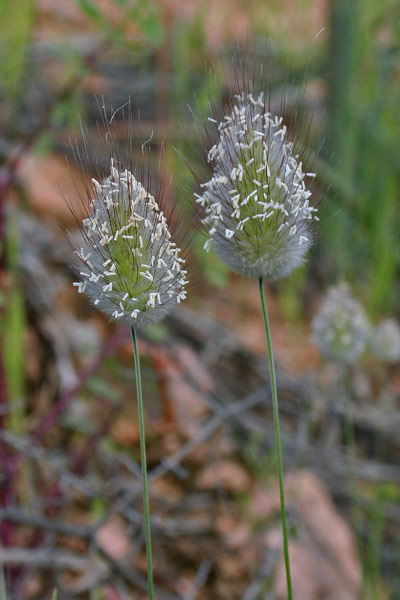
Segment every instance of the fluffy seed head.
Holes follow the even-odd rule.
[[[80,271],[80,281],[74,283],[80,293],[86,292],[97,307],[113,319],[136,326],[141,326],[156,322],[165,316],[175,304],[186,298],[186,273],[181,251],[171,239],[165,215],[153,197],[128,169],[123,170],[111,159],[110,175],[101,182],[93,179],[93,196],[90,201],[90,214],[82,223],[82,232],[87,246],[75,251],[83,265]]]
[[[370,335],[370,327],[365,313],[361,305],[350,294],[347,285],[343,283],[330,289],[328,293],[312,323],[313,337],[322,354],[326,359],[338,361],[350,364],[356,361],[363,352]]]
[[[235,271],[250,277],[260,277],[272,280],[286,276],[303,262],[311,241],[310,225],[312,220],[318,220],[316,207],[309,206],[311,193],[306,186],[306,179],[315,177],[315,173],[304,173],[301,162],[294,152],[292,143],[287,140],[287,130],[282,117],[274,116],[266,108],[263,92],[255,99],[252,93],[243,93],[235,97],[235,103],[230,114],[225,115],[220,123],[213,119],[218,132],[218,142],[209,150],[208,160],[213,172],[211,179],[202,185],[202,195],[197,195],[196,200],[206,212],[203,221],[208,230],[208,237],[204,249],[209,249],[212,245],[223,261]]]
[[[373,336],[372,345],[372,351],[377,358],[385,362],[398,362],[400,359],[400,327],[395,319],[385,319],[376,326]]]

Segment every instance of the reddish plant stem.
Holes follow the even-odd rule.
[[[11,479],[9,474],[10,462],[10,454],[8,446],[4,440],[0,440],[0,460],[2,467],[2,476],[0,486],[0,503],[4,508],[8,508],[12,495],[12,488]],[[7,171],[4,169],[0,171],[0,273],[1,277],[6,271],[5,242],[5,192],[8,182]],[[0,357],[0,429],[4,431],[8,405],[6,377],[3,360],[3,338],[0,338]],[[0,523],[0,539],[3,546],[9,546],[11,542],[12,525],[9,521],[5,520]],[[4,304],[1,309],[2,315],[2,321],[4,316]]]
[[[102,347],[91,365],[82,371],[75,385],[61,395],[52,408],[32,431],[31,436],[32,443],[38,444],[44,438],[46,434],[57,422],[59,417],[68,407],[74,398],[82,389],[93,374],[98,371],[104,360],[116,350],[126,335],[126,330],[120,328],[114,332]],[[17,600],[22,597],[25,581],[25,572],[18,572],[19,576],[18,581],[16,575],[13,578],[15,585],[13,592]],[[14,456],[9,468],[9,481],[15,476],[21,465],[25,456],[22,452]],[[57,482],[45,491],[44,496],[47,500],[53,500],[61,497],[61,491]],[[36,529],[29,545],[31,547],[38,547],[43,543],[44,537],[42,531]],[[57,514],[57,509],[52,509],[46,515],[55,517]]]
[[[0,440],[0,460],[2,467],[2,478],[0,486],[0,502],[2,507],[7,508],[11,502],[12,494],[12,489],[10,473],[10,455],[8,446],[4,440]],[[3,362],[2,352],[0,350],[0,429],[4,430],[5,423],[7,402],[6,383]],[[6,547],[10,546],[11,542],[11,538],[12,524],[7,520],[0,521],[0,537],[2,545]]]
[[[53,406],[33,430],[30,437],[32,444],[37,444],[42,441],[48,431],[52,429],[57,422],[59,418],[69,406],[73,399],[82,389],[93,374],[97,372],[104,360],[116,350],[126,334],[126,329],[117,329],[114,333],[106,342],[99,352],[97,356],[91,364],[81,372],[77,382],[60,396]],[[19,468],[24,456],[23,452],[14,457],[10,468],[11,475],[14,475]]]

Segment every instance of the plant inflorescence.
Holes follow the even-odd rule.
[[[211,118],[217,130],[218,140],[208,152],[208,160],[213,172],[211,179],[201,184],[202,194],[197,194],[196,199],[205,211],[203,222],[209,232],[205,246],[206,250],[213,246],[224,262],[235,271],[247,276],[272,280],[286,276],[302,263],[312,241],[310,225],[313,220],[318,220],[317,209],[310,204],[311,193],[306,184],[307,179],[316,177],[313,172],[304,172],[302,162],[295,153],[293,143],[288,140],[288,132],[282,117],[271,114],[262,91],[256,98],[250,91],[235,95],[230,114],[226,114],[220,122]]]
[[[166,218],[155,199],[128,169],[124,169],[111,158],[110,175],[100,182],[93,178],[93,196],[90,200],[90,214],[83,220],[81,229],[87,246],[75,251],[84,266],[80,271],[80,281],[74,283],[79,292],[86,292],[97,307],[113,319],[136,326],[146,325],[162,319],[175,304],[186,298],[186,272],[180,248],[172,241]]]

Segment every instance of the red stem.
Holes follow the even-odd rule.
[[[114,333],[105,343],[92,363],[82,371],[77,382],[60,396],[54,405],[33,430],[30,437],[32,444],[37,444],[42,441],[47,433],[57,422],[59,417],[68,407],[73,399],[82,389],[90,377],[98,370],[105,359],[117,349],[126,333],[126,329],[117,329]],[[10,466],[10,475],[13,476],[19,468],[24,456],[23,452],[14,456]]]

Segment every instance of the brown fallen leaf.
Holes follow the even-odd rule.
[[[40,214],[57,218],[65,225],[74,225],[76,221],[69,207],[70,205],[81,219],[84,215],[83,209],[86,193],[81,171],[74,165],[67,165],[65,159],[54,154],[43,156],[29,154],[24,158],[19,171],[21,179],[26,190],[29,203]]]
[[[177,428],[182,435],[188,438],[195,436],[203,424],[203,417],[208,413],[209,409],[205,400],[201,393],[197,391],[188,383],[178,376],[169,378],[166,382],[166,388],[173,417]]]
[[[292,584],[298,600],[319,600],[323,598],[325,600],[354,600],[355,596],[349,593],[340,582],[335,579],[328,565],[324,562],[313,548],[309,548],[296,541],[292,541],[289,545],[289,549],[291,564],[291,570]],[[287,598],[286,577],[283,561],[280,561],[275,576],[273,589],[276,599],[283,600]]]
[[[234,526],[225,536],[226,547],[231,550],[236,550],[238,551],[249,546],[251,542],[252,533],[248,525],[244,523],[239,523]]]
[[[209,371],[206,368],[195,352],[186,344],[180,344],[176,346],[175,351],[176,356],[180,365],[188,376],[200,389],[203,393],[211,393],[214,388],[214,382]]]
[[[175,481],[165,478],[156,478],[151,485],[151,495],[154,500],[158,498],[162,501],[168,500],[169,503],[174,504],[178,504],[182,498],[183,492],[179,485]]]
[[[122,417],[117,418],[113,425],[111,429],[111,434],[114,439],[123,446],[130,446],[138,443],[139,439],[139,430],[137,422],[138,421],[133,418],[130,419],[124,416],[120,416]]]
[[[349,526],[336,509],[325,485],[310,471],[305,470],[289,474],[286,479],[286,484],[290,500],[294,502],[302,524],[311,536],[316,547],[320,552],[341,575],[351,590],[357,591],[361,582],[361,575],[354,536]]]
[[[247,492],[250,486],[250,476],[243,466],[232,460],[224,459],[215,464],[207,465],[200,473],[197,479],[197,483],[198,487],[209,490],[213,489],[222,488],[232,493]]]
[[[115,560],[122,560],[128,556],[131,546],[131,542],[126,532],[126,523],[120,518],[116,516],[111,518],[102,525],[96,532],[96,540],[100,548],[112,558]]]
[[[275,485],[272,489],[265,489],[258,483],[256,483],[252,492],[248,508],[249,514],[252,520],[258,522],[262,521],[266,522],[278,512],[280,511],[280,502],[278,489]]]
[[[290,540],[289,547],[293,587],[296,591],[296,600],[360,600],[361,574],[354,537],[349,526],[337,510],[324,484],[311,471],[303,470],[288,474],[285,481],[287,505],[297,516],[298,540]],[[285,569],[281,550],[282,546],[281,530],[269,531],[266,537],[266,544],[269,550],[279,550],[280,559],[274,576],[273,589],[277,599],[282,600],[287,597]]]

